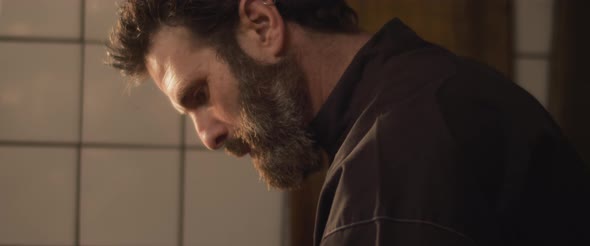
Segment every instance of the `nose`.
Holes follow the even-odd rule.
[[[224,123],[220,121],[210,112],[205,109],[199,110],[191,115],[195,128],[199,137],[203,143],[208,149],[213,150],[218,149],[223,146],[224,141],[227,139],[228,134],[228,130]]]

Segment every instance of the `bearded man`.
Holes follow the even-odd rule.
[[[515,245],[539,241],[588,245],[590,236],[586,224],[590,219],[590,186],[585,167],[542,106],[526,92],[490,68],[457,56],[438,46],[423,40],[398,19],[392,20],[373,36],[358,29],[355,12],[342,0],[131,0],[120,4],[118,24],[112,34],[109,46],[110,63],[134,81],[151,77],[177,110],[191,118],[201,140],[210,149],[224,148],[228,153],[238,156],[250,155],[261,177],[269,186],[281,189],[297,188],[309,174],[319,169],[324,161],[330,165],[321,195],[316,222],[315,246],[424,245]]]

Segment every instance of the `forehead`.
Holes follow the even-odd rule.
[[[191,34],[189,30],[183,27],[177,27],[163,26],[152,37],[150,47],[145,58],[146,68],[149,74],[154,80],[160,89],[167,90],[185,76],[187,72],[194,70],[194,66],[197,66],[200,59],[195,59],[196,54],[204,49],[204,45],[200,44]]]

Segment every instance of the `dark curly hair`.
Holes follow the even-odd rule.
[[[110,34],[110,41],[107,45],[108,64],[121,71],[123,75],[136,82],[146,77],[145,57],[150,45],[150,38],[162,25],[175,26],[185,26],[201,41],[218,49],[223,48],[224,44],[230,43],[239,21],[238,11],[239,5],[239,0],[127,0],[119,4],[118,13],[118,22]],[[356,13],[342,0],[273,0],[285,21],[293,21],[304,27],[317,31],[347,33],[358,31]]]

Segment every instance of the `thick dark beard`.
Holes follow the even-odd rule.
[[[233,137],[225,142],[225,151],[231,154],[242,155],[249,151],[255,167],[258,171],[261,178],[271,187],[282,189],[292,189],[300,187],[306,176],[320,169],[322,164],[321,151],[304,127],[305,116],[309,114],[309,99],[303,73],[293,56],[288,56],[276,64],[261,64],[250,57],[234,42],[232,47],[224,47],[218,52],[239,82],[241,112],[239,126]]]

